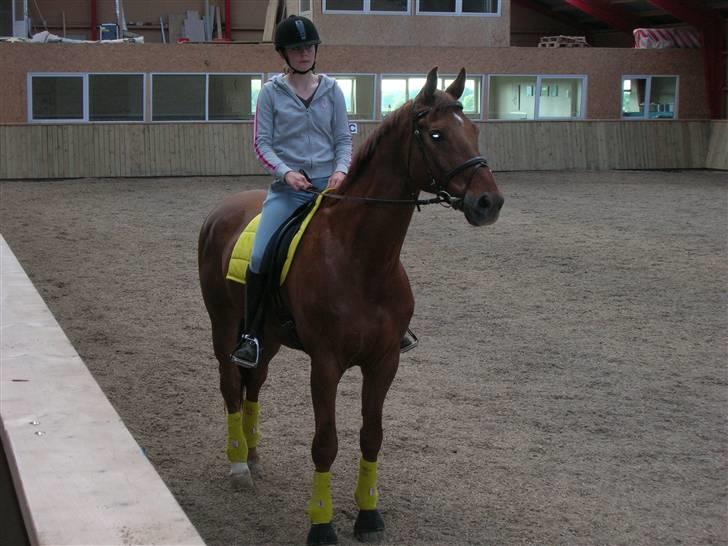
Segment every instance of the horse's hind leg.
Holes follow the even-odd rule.
[[[243,380],[245,391],[245,399],[242,406],[243,430],[248,448],[247,463],[252,474],[256,477],[261,477],[263,473],[257,448],[260,436],[259,427],[259,394],[262,386],[267,378],[268,366],[270,361],[279,350],[280,345],[264,344],[259,363],[255,369],[248,369],[243,371]]]
[[[388,363],[382,362],[375,366],[363,366],[362,409],[363,424],[360,433],[360,444],[362,456],[360,460],[358,477],[355,493],[355,499],[360,510],[354,528],[354,532],[357,539],[364,542],[379,542],[384,536],[384,523],[378,510],[377,460],[383,437],[382,428],[382,408],[389,388],[395,376],[398,365],[398,354]]]
[[[235,346],[239,332],[239,326],[241,318],[241,310],[229,307],[211,309],[213,346],[219,365],[220,389],[225,403],[227,415],[227,438],[226,453],[230,466],[230,475],[237,486],[248,488],[253,486],[251,474],[248,464],[250,452],[247,438],[253,436],[257,444],[257,400],[251,405],[243,403],[246,382],[245,371],[231,362],[229,356]],[[254,433],[250,433],[252,419],[254,419]],[[246,423],[248,431],[246,435]]]

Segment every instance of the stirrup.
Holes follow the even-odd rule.
[[[408,328],[406,332],[400,341],[400,353],[404,353],[409,351],[417,346],[419,342],[417,336]]]
[[[257,367],[260,357],[260,345],[258,340],[256,337],[245,334],[241,338],[239,344],[230,356],[231,361],[235,364],[244,368],[251,369]]]

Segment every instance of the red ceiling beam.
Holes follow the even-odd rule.
[[[640,19],[630,14],[629,12],[600,0],[565,0],[565,3],[570,5],[591,16],[602,21],[611,27],[631,35],[634,28],[639,28],[641,25]]]
[[[651,4],[669,13],[675,17],[697,28],[701,33],[704,67],[709,107],[711,118],[717,119],[722,117],[722,95],[725,84],[725,58],[722,53],[723,49],[723,34],[721,13],[717,10],[704,8],[692,2],[688,3],[682,0],[646,0]]]
[[[91,24],[90,22],[91,30],[91,40],[95,41],[98,40],[98,28],[97,5],[97,0],[90,0],[90,16]]]
[[[707,23],[710,16],[710,10],[703,8],[696,2],[692,2],[688,3],[680,0],[646,0],[651,4],[669,13],[675,17],[689,24],[698,28],[702,27]],[[715,10],[711,10],[716,12],[713,16],[720,18],[720,14]]]

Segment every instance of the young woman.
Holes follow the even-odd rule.
[[[334,79],[314,73],[318,47],[321,42],[317,29],[309,19],[298,16],[291,16],[277,25],[275,36],[275,49],[287,65],[286,74],[275,77],[264,85],[258,97],[254,129],[254,147],[259,160],[275,177],[264,203],[250,262],[246,275],[245,330],[237,347],[231,356],[233,362],[244,367],[256,367],[262,346],[260,340],[262,322],[259,310],[267,275],[262,270],[262,259],[270,238],[279,226],[302,204],[313,199],[314,195],[303,190],[313,185],[316,189],[337,188],[345,178],[351,160],[352,146],[344,95]],[[311,183],[299,172],[302,168],[310,177]]]
[[[231,358],[234,363],[249,368],[257,366],[261,352],[262,316],[261,308],[267,272],[262,271],[262,259],[269,241],[276,230],[300,205],[313,199],[315,194],[303,191],[313,185],[318,190],[338,188],[346,176],[351,160],[352,144],[344,95],[334,79],[315,73],[316,55],[321,42],[317,29],[309,19],[293,15],[278,24],[275,34],[275,49],[287,65],[286,73],[275,77],[264,85],[258,97],[255,120],[254,141],[256,155],[274,177],[263,206],[250,261],[246,275],[244,332]],[[403,352],[414,347],[418,342],[406,335],[400,344]],[[310,183],[302,173],[302,169],[310,176]]]

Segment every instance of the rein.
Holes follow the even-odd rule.
[[[454,207],[461,201],[461,198],[455,198],[445,191],[439,191],[434,198],[426,199],[392,199],[374,198],[354,196],[343,195],[328,193],[312,188],[307,188],[302,191],[316,195],[322,195],[327,198],[342,200],[356,201],[372,203],[403,205],[419,205],[442,204],[448,205]]]

